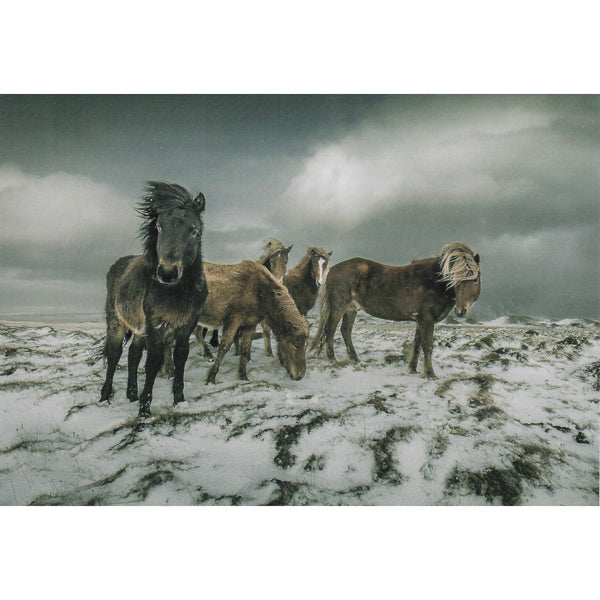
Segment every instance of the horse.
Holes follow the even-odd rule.
[[[214,383],[223,358],[231,346],[238,330],[241,336],[241,342],[238,375],[241,380],[248,380],[246,365],[249,360],[252,340],[257,324],[264,321],[273,331],[278,342],[278,358],[292,380],[299,380],[304,376],[306,369],[306,349],[309,332],[309,322],[300,314],[286,288],[264,267],[253,261],[244,261],[238,264],[226,265],[205,262],[204,267],[209,293],[207,298],[199,313],[195,335],[200,340],[202,336],[202,327],[213,329],[224,328],[215,361],[207,372],[206,383]]]
[[[198,315],[206,299],[208,292],[203,266],[201,241],[203,225],[202,216],[205,206],[205,196],[200,192],[195,198],[183,187],[168,182],[148,181],[145,187],[145,194],[136,209],[142,220],[139,233],[143,243],[144,254],[121,257],[111,266],[106,277],[107,293],[105,306],[107,329],[104,351],[107,361],[106,377],[101,392],[100,402],[108,402],[113,390],[112,384],[115,370],[123,350],[123,343],[133,335],[133,339],[129,348],[127,397],[131,402],[138,401],[137,370],[144,348],[147,348],[144,386],[139,399],[139,417],[149,416],[154,382],[162,363],[165,339],[175,339],[173,393],[174,405],[184,401],[183,374],[189,351],[189,338],[198,321]]]
[[[323,283],[327,269],[328,261],[333,253],[317,247],[309,247],[305,255],[296,266],[289,270],[283,279],[284,283],[302,315],[306,315],[315,305],[319,290]]]
[[[286,248],[283,243],[275,238],[270,238],[264,241],[263,253],[257,262],[269,270],[275,278],[282,282],[286,273],[289,253],[293,246],[293,244]],[[273,356],[270,331],[269,327],[264,320],[261,324],[263,335],[265,356]],[[236,337],[236,354],[241,353],[238,344],[238,340]]]
[[[283,277],[283,282],[293,299],[301,314],[305,316],[314,305],[327,268],[328,260],[332,253],[316,247],[310,247],[300,262]],[[262,325],[266,356],[272,356],[270,330],[264,324]]]
[[[278,239],[272,237],[267,239],[263,243],[263,251],[256,263],[261,265],[271,272],[276,279],[282,281],[286,271],[288,260],[288,256],[294,244],[287,247]],[[265,354],[268,356],[273,356],[270,334],[270,329],[264,320],[261,324],[265,346]],[[203,327],[200,336],[196,336],[205,358],[213,359],[213,356],[204,338],[208,329]],[[172,371],[172,359],[170,353],[166,353],[164,365],[165,374],[170,376]],[[240,355],[240,333],[235,336],[235,355]],[[211,339],[211,345],[218,348],[218,330],[214,330]]]
[[[341,332],[350,361],[357,362],[358,357],[352,342],[351,334],[357,311],[361,309],[375,317],[397,321],[416,321],[416,329],[408,369],[410,373],[416,373],[419,351],[423,350],[425,377],[436,378],[431,362],[434,324],[444,319],[454,305],[456,316],[467,316],[472,305],[480,295],[481,283],[480,257],[464,244],[456,242],[444,245],[438,256],[413,261],[406,266],[391,266],[361,258],[348,259],[330,268],[324,286],[318,330],[310,348],[320,353],[326,342],[328,359],[335,360],[333,341],[338,322],[342,319]]]

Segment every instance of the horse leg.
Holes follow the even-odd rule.
[[[272,347],[271,342],[271,330],[264,319],[261,324],[263,335],[264,345],[265,351],[265,355],[272,357],[273,355]]]
[[[218,335],[218,329],[214,329],[211,336],[210,343],[214,348],[218,348],[219,344]]]
[[[162,368],[161,367],[160,375],[163,375],[168,378],[172,378],[174,373],[173,348],[173,342],[171,338],[164,340],[164,352]]]
[[[138,399],[138,389],[137,376],[139,363],[141,359],[145,345],[145,341],[142,336],[134,335],[133,339],[130,345],[128,356],[128,379],[126,397],[131,402],[136,402]]]
[[[423,351],[424,361],[424,376],[431,379],[436,378],[432,365],[432,361],[431,359],[433,347],[433,337],[434,323],[430,319],[422,323],[421,339],[421,343]]]
[[[343,312],[335,313],[331,311],[328,318],[325,330],[326,344],[326,350],[327,356],[331,361],[335,361],[334,344],[334,336],[337,326],[339,322],[342,317]]]
[[[240,358],[238,368],[238,377],[242,380],[248,381],[246,369],[247,364],[250,359],[250,354],[253,337],[256,327],[239,328],[238,332],[241,333],[241,339]]]
[[[187,327],[176,336],[173,354],[174,368],[174,375],[172,388],[175,405],[186,400],[183,393],[184,383],[183,379],[185,366],[189,353],[189,340],[191,332]]]
[[[236,334],[234,338],[234,354],[235,356],[239,356],[241,351],[240,350],[240,335],[242,335],[238,332],[236,332]]]
[[[357,313],[357,311],[351,310],[344,313],[341,328],[341,332],[346,348],[350,360],[354,362],[358,362],[358,357],[352,342],[351,336],[352,330]]]
[[[417,324],[410,358],[408,368],[409,373],[413,374],[417,373],[417,367],[418,359],[421,347],[421,332],[419,324]]]
[[[145,367],[145,381],[143,389],[139,399],[140,406],[138,416],[142,417],[146,416],[150,416],[150,407],[152,400],[152,391],[156,377],[162,365],[164,354],[164,344],[161,336],[158,331],[147,327],[147,355]]]
[[[203,352],[203,356],[208,359],[213,360],[213,355],[205,341],[204,337],[206,333],[207,329],[200,326],[196,326],[194,330],[194,335],[195,335],[200,346]]]
[[[222,361],[225,355],[230,348],[234,340],[235,335],[242,321],[241,317],[237,317],[232,319],[225,323],[216,359],[207,374],[206,383],[215,383],[216,375],[220,367]]]
[[[105,343],[105,353],[107,361],[107,367],[105,380],[101,390],[100,402],[105,402],[109,403],[109,399],[113,392],[113,387],[112,385],[115,371],[123,349],[123,340],[128,329],[123,325],[119,323],[111,323],[107,328],[107,335]]]

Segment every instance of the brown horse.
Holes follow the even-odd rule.
[[[321,248],[315,247],[309,247],[305,255],[297,265],[288,271],[283,280],[284,283],[302,315],[306,315],[315,305],[319,290],[323,283],[327,269],[328,261],[332,254]]]
[[[352,329],[357,312],[360,308],[374,317],[399,321],[413,320],[417,323],[412,352],[409,362],[409,373],[415,373],[421,347],[424,355],[424,375],[431,378],[435,377],[431,361],[434,324],[445,318],[454,305],[457,316],[467,316],[472,304],[480,295],[480,257],[464,244],[452,243],[444,246],[438,257],[415,260],[407,266],[390,266],[361,258],[350,259],[333,266],[329,271],[323,291],[318,331],[311,345],[311,350],[318,349],[319,353],[326,342],[328,359],[334,360],[333,338],[338,324],[342,318],[341,332],[349,358],[353,361],[359,360],[351,339]]]
[[[286,248],[283,243],[275,238],[270,238],[264,241],[263,253],[257,262],[269,270],[278,281],[282,282],[286,272],[288,261],[288,256],[293,246],[293,244]],[[263,335],[265,354],[268,356],[273,356],[271,343],[270,328],[264,320],[261,324]],[[240,338],[236,337],[236,355],[240,355],[239,339]]]
[[[125,338],[134,336],[129,351],[127,396],[131,402],[138,400],[137,370],[144,348],[147,348],[144,388],[139,398],[139,416],[149,416],[154,382],[162,363],[165,340],[175,340],[173,394],[175,404],[183,401],[183,373],[189,350],[189,338],[198,320],[198,315],[207,295],[201,250],[202,214],[206,200],[201,193],[194,199],[182,186],[163,182],[147,182],[145,196],[138,206],[138,212],[143,219],[140,232],[144,245],[144,255],[123,257],[113,264],[107,274],[106,316],[107,330],[105,353],[107,360],[106,378],[102,388],[100,402],[108,402],[111,395],[114,373],[121,354]]]
[[[305,316],[314,305],[327,268],[328,260],[332,253],[316,247],[310,247],[302,260],[283,277],[283,282],[293,299],[301,314]],[[263,336],[265,344],[265,352],[267,356],[272,356],[269,327],[263,325]]]
[[[288,256],[293,246],[285,247],[281,241],[275,238],[267,238],[263,244],[263,253],[256,262],[269,270],[278,281],[282,281],[286,271],[288,260]],[[268,356],[273,356],[269,327],[264,320],[261,324],[265,346],[265,354]],[[205,336],[208,329],[204,327],[197,338],[205,358],[213,359],[212,354],[205,341]],[[172,372],[172,359],[170,354],[165,354],[165,374],[170,376]],[[235,336],[235,355],[240,355],[240,332]],[[211,341],[211,345],[218,346],[218,330],[213,330],[213,338],[216,342]]]
[[[278,342],[278,358],[292,379],[299,380],[304,376],[306,368],[306,349],[309,332],[309,322],[300,314],[286,288],[264,267],[252,261],[245,261],[230,266],[204,262],[204,267],[209,293],[198,317],[198,326],[195,331],[197,337],[201,338],[201,327],[207,327],[213,329],[224,328],[216,359],[207,374],[206,383],[214,383],[217,372],[238,331],[241,335],[241,348],[238,373],[240,379],[247,380],[246,366],[249,359],[251,343],[257,324],[264,320],[273,331]]]

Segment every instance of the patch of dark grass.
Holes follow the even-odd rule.
[[[386,405],[387,396],[382,395],[380,391],[375,391],[369,395],[368,399],[366,403],[374,407],[378,413],[384,413],[389,414],[393,412],[391,408]]]
[[[396,354],[386,354],[384,357],[384,363],[387,365],[392,365],[399,364],[406,361],[404,355]]]
[[[153,489],[174,479],[174,475],[172,471],[168,469],[160,468],[147,474],[140,478],[138,482],[131,490],[127,496],[134,494],[141,500],[145,500]]]
[[[483,366],[491,366],[498,363],[504,368],[508,367],[510,363],[509,359],[500,355],[497,351],[492,351],[483,356],[479,362]]]
[[[600,391],[600,360],[591,363],[591,364],[584,368],[584,372],[592,375],[593,379],[592,386],[595,391]]]
[[[398,442],[407,441],[415,431],[420,428],[409,425],[407,426],[398,426],[390,428],[383,437],[373,441],[372,446],[375,462],[375,481],[381,481],[388,482],[394,485],[400,485],[404,482],[405,477],[397,468],[393,453],[395,447]]]
[[[319,455],[311,454],[308,459],[304,463],[304,470],[309,472],[322,471],[325,467],[326,461],[324,455]]]
[[[490,405],[479,408],[473,415],[480,421],[491,418],[498,418],[502,415],[506,415],[504,411],[498,407],[494,405]]]
[[[446,452],[448,445],[448,437],[439,430],[432,439],[428,449],[428,453],[431,458],[437,459],[441,457]]]
[[[452,495],[465,491],[485,498],[491,505],[498,497],[503,505],[514,505],[519,503],[523,488],[520,474],[514,469],[490,467],[480,472],[475,472],[455,467],[446,479],[445,486],[447,491]]]
[[[567,346],[571,346],[575,348],[578,348],[583,345],[590,345],[589,341],[584,337],[578,338],[574,336],[567,336],[561,340],[556,343],[556,348],[562,349]]]
[[[291,452],[291,448],[299,439],[305,427],[303,424],[298,424],[294,425],[287,425],[280,428],[275,434],[275,448],[277,452],[274,458],[274,463],[283,468],[288,468],[294,465],[297,459],[296,455]]]
[[[435,395],[441,398],[444,398],[446,393],[449,391],[453,384],[460,380],[457,378],[448,378],[439,385],[435,392]]]
[[[267,503],[267,506],[284,506],[292,504],[295,493],[301,488],[301,484],[294,482],[281,480],[276,478],[272,480],[277,486],[277,489],[275,493]]]

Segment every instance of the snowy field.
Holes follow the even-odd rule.
[[[237,358],[228,353],[214,386],[203,385],[209,363],[201,357],[193,340],[185,376],[187,401],[173,409],[169,380],[157,379],[151,420],[137,421],[137,407],[125,399],[126,351],[115,378],[115,394],[110,406],[97,404],[105,368],[97,353],[105,329],[101,323],[41,325],[0,322],[0,505],[135,505],[598,505],[600,366],[600,324],[573,319],[554,323],[506,317],[484,324],[444,324],[436,326],[433,362],[438,378],[430,381],[407,373],[407,359],[414,325],[381,321],[359,314],[353,335],[361,363],[349,364],[338,332],[336,340],[337,365],[332,365],[323,357],[309,357],[305,379],[293,383],[275,358],[264,357],[262,340],[255,340],[248,372],[251,382],[236,381]]]

